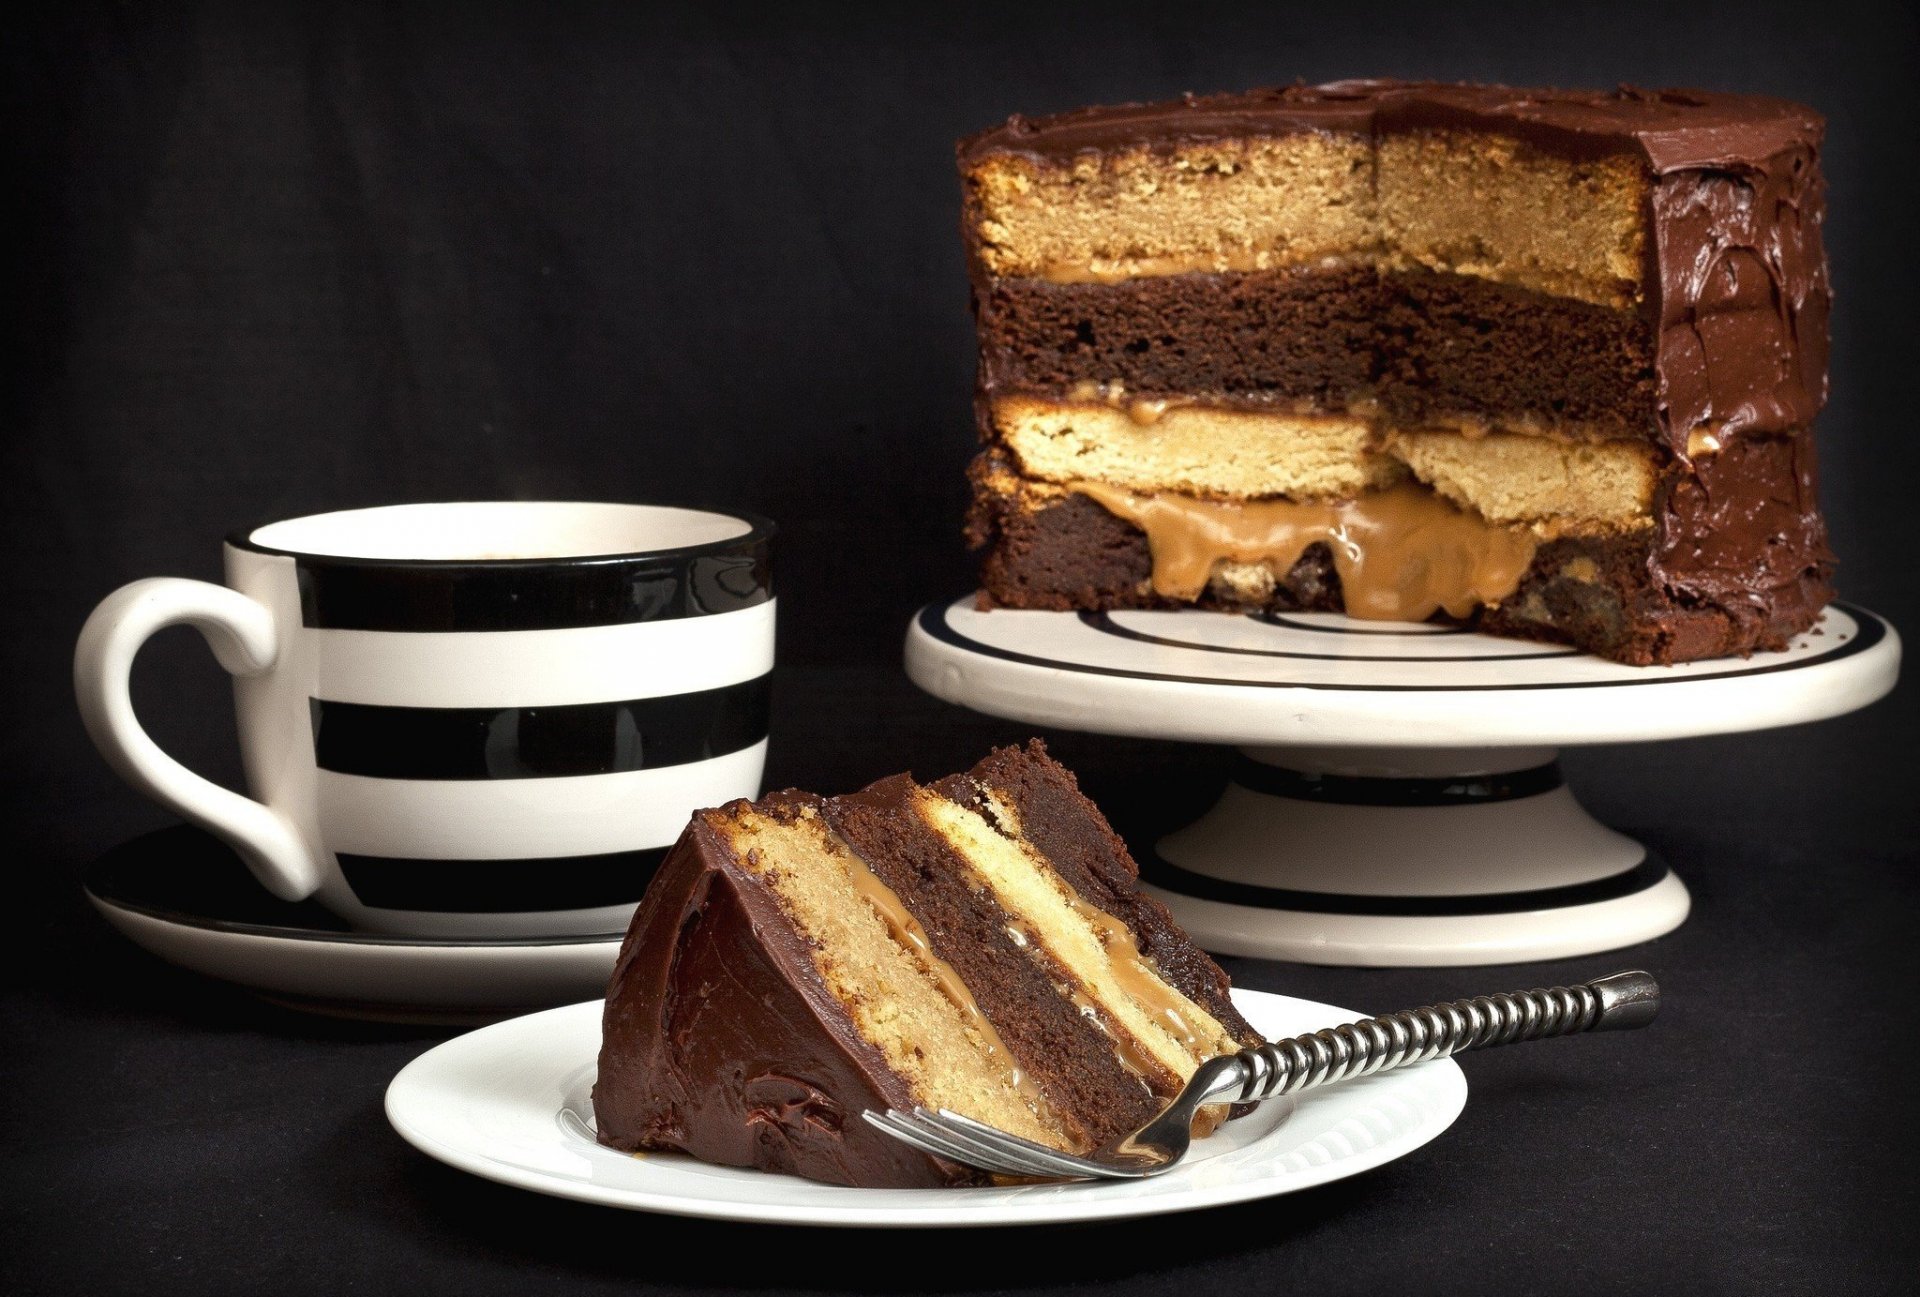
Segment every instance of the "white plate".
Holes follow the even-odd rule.
[[[622,1154],[594,1142],[590,1097],[600,1036],[601,1003],[591,1001],[488,1026],[439,1045],[405,1067],[387,1089],[386,1112],[396,1131],[425,1154],[482,1177],[556,1196],[635,1210],[766,1223],[867,1227],[1020,1225],[1119,1218],[1199,1209],[1287,1193],[1350,1176],[1403,1156],[1446,1130],[1465,1105],[1466,1078],[1450,1059],[1308,1093],[1295,1104],[1270,1103],[1199,1144],[1185,1165],[1155,1180],[949,1189],[849,1189],[782,1175],[711,1166],[677,1154]],[[1273,994],[1236,989],[1233,1000],[1257,1030],[1274,1039],[1358,1019],[1364,1014]]]

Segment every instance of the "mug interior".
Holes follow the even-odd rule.
[[[341,511],[286,520],[257,527],[245,538],[252,546],[296,554],[368,560],[478,562],[617,556],[668,552],[737,539],[754,529],[747,518],[678,507],[610,503],[505,501],[410,504]]]

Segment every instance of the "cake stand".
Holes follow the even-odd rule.
[[[1815,628],[1781,652],[1665,667],[1624,667],[1564,647],[1492,638],[1441,625],[1367,622],[1329,614],[979,612],[970,596],[925,607],[908,627],[905,667],[916,684],[948,702],[1041,726],[1240,747],[1229,786],[1199,821],[1163,839],[1141,865],[1150,886],[1202,946],[1217,952],[1333,965],[1418,966],[1504,963],[1594,953],[1648,940],[1677,928],[1689,910],[1688,890],[1661,859],[1586,814],[1560,776],[1555,749],[1568,745],[1641,742],[1763,729],[1837,716],[1883,697],[1897,678],[1900,639],[1884,618],[1848,604],[1831,605]]]

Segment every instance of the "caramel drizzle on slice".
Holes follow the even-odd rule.
[[[1192,1005],[1164,981],[1157,968],[1140,952],[1130,929],[1117,918],[1094,906],[1069,889],[1066,897],[1071,908],[1094,932],[1104,947],[1112,973],[1124,991],[1147,1010],[1147,1016],[1197,1059],[1211,1056],[1216,1050],[1187,1019]]]
[[[990,1062],[1001,1070],[1007,1083],[1038,1118],[1046,1122],[1050,1109],[1040,1088],[1029,1078],[954,967],[936,953],[923,926],[899,898],[850,845],[841,840],[854,889],[882,919],[895,943],[912,952],[925,971],[932,977],[941,993],[978,1033]]]
[[[1342,502],[1308,503],[1281,500],[1220,502],[1173,494],[1142,494],[1095,482],[1080,482],[1071,487],[1147,533],[1153,563],[1152,588],[1165,597],[1191,602],[1204,591],[1217,563],[1264,564],[1282,578],[1312,543],[1327,542],[1342,585],[1345,611],[1358,618],[1422,622],[1440,610],[1464,618],[1481,605],[1496,604],[1513,593],[1533,559],[1537,539],[1525,530],[1498,526],[1447,501],[1422,484],[1404,483]]]
[[[1204,1038],[1187,1017],[1195,1006],[1163,979],[1156,965],[1140,951],[1130,927],[1093,904],[1061,880],[1061,896],[1075,915],[1097,935],[1119,987],[1147,1010],[1147,1016],[1169,1033],[1188,1053],[1201,1060],[1221,1051],[1215,1043]],[[1146,1051],[1127,1029],[1114,1022],[1078,984],[1062,988],[1088,1020],[1108,1036],[1124,1069],[1143,1081],[1165,1073],[1165,1064]],[[981,801],[977,811],[1004,836],[1021,843],[1031,855],[1040,855],[1025,835],[1013,805],[991,788],[974,780]],[[1045,942],[1021,919],[1008,930],[1021,948],[1045,949]]]
[[[1074,384],[1069,393],[1070,401],[1086,405],[1103,404],[1123,413],[1137,426],[1149,427],[1159,423],[1170,409],[1189,402],[1166,396],[1146,397],[1131,395],[1119,382],[1105,383],[1082,381]]]

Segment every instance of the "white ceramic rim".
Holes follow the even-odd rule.
[[[1808,653],[1805,646],[1824,644],[1818,634],[1800,637],[1801,654],[1765,654],[1676,667],[1612,668],[1626,679],[1522,688],[1466,687],[1437,681],[1433,688],[1372,686],[1363,660],[1351,663],[1352,683],[1335,687],[1265,686],[1256,681],[1201,677],[1206,660],[1195,653],[1196,674],[1174,677],[1153,671],[1168,651],[1145,645],[1108,649],[1138,658],[1140,670],[1103,670],[1045,656],[1049,626],[1073,634],[1079,615],[1071,612],[974,612],[972,595],[927,606],[911,619],[904,639],[908,677],[936,697],[994,716],[1075,730],[1178,741],[1277,747],[1471,748],[1635,742],[1766,729],[1839,716],[1877,701],[1894,687],[1901,657],[1900,637],[1884,617],[1840,602],[1823,615],[1821,627],[1848,629],[1836,616],[1875,636],[1870,645]],[[946,622],[949,615],[1025,619],[1035,646],[1025,651],[975,641]],[[1171,612],[1203,638],[1222,613]],[[1559,663],[1594,663],[1583,655],[1552,654],[1539,670],[1560,670]]]
[[[322,562],[385,565],[511,566],[586,560],[681,558],[764,539],[774,530],[767,520],[745,512],[650,504],[582,501],[445,501],[376,506],[310,514],[239,528],[227,538],[235,548]]]

